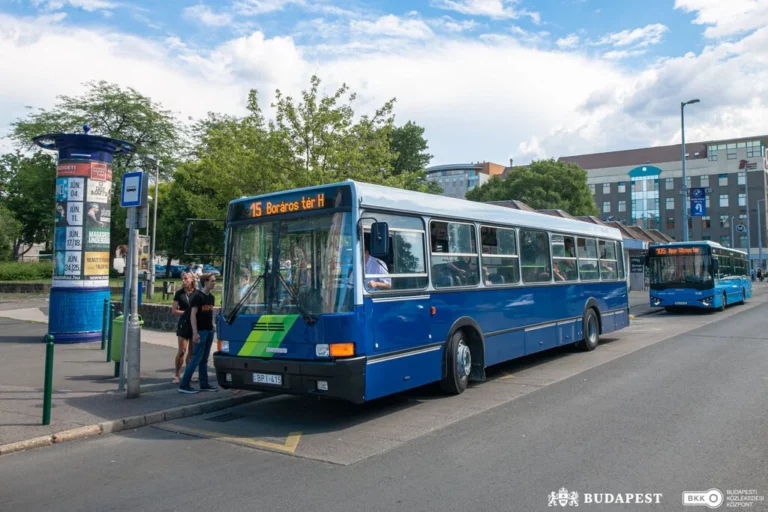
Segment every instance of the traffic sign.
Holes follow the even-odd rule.
[[[690,194],[691,197],[690,202],[690,206],[691,216],[706,216],[706,188],[692,188]]]
[[[122,207],[136,207],[141,206],[143,176],[143,172],[140,171],[125,173],[122,180],[121,203],[120,203]]]
[[[735,228],[737,232],[746,232],[746,226],[742,224],[738,224]]]

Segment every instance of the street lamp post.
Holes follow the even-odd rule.
[[[153,225],[151,241],[150,259],[148,267],[148,272],[150,272],[150,279],[148,285],[147,296],[150,300],[153,298],[156,278],[155,263],[156,236],[157,211],[159,195],[159,169],[160,159],[155,155],[150,155],[151,158],[155,160],[155,191],[153,199],[154,204],[153,211]]]
[[[731,229],[730,246],[731,248],[735,248],[734,227],[735,220],[735,216],[731,216]]]
[[[760,269],[762,269],[763,263],[763,247],[762,238],[761,215],[762,211],[760,208],[760,202],[764,203],[766,199],[759,199],[757,202],[757,210],[758,236],[759,255],[758,264]]]
[[[747,245],[747,251],[748,269],[752,269],[751,258],[751,243],[750,216],[749,205],[748,182],[748,170],[746,165],[744,170],[745,184],[745,194],[746,216],[746,223]]]
[[[683,207],[683,238],[686,243],[688,240],[688,198],[686,178],[686,153],[685,146],[684,123],[684,108],[686,105],[700,102],[700,99],[695,99],[685,102],[681,102],[681,126],[682,148],[682,191],[683,201],[682,199]]]

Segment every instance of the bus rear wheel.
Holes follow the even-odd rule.
[[[596,312],[593,308],[589,308],[585,313],[583,319],[583,339],[576,344],[578,348],[584,351],[592,351],[598,346],[599,340],[599,323]]]
[[[446,347],[446,374],[440,383],[442,390],[446,393],[454,395],[461,394],[467,387],[469,377],[472,365],[472,360],[470,348],[465,334],[462,330],[458,330],[451,338]]]

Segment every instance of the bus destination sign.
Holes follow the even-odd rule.
[[[675,255],[687,255],[702,254],[702,247],[659,247],[657,248],[652,248],[654,254],[658,256]]]
[[[271,198],[237,202],[233,204],[230,213],[230,220],[235,221],[265,218],[279,215],[333,209],[351,205],[350,192],[348,187],[336,187],[307,193],[300,193],[277,195]]]

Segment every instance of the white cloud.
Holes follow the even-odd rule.
[[[514,6],[520,2],[517,0],[433,0],[432,3],[434,7],[447,10],[452,10],[463,14],[485,16],[493,18],[507,18],[516,19],[522,16],[528,16],[536,23],[540,23],[540,17],[539,13],[516,9]]]
[[[606,52],[601,56],[605,59],[612,60],[619,60],[624,59],[630,57],[634,57],[639,56],[645,54],[648,50],[615,50]]]
[[[690,12],[696,12],[696,17],[692,23],[708,26],[704,31],[705,37],[716,38],[746,33],[764,26],[768,23],[768,3],[764,0],[728,0],[727,2],[718,0],[675,0],[675,8]]]
[[[232,22],[232,16],[228,13],[214,13],[208,6],[201,4],[188,7],[183,10],[183,14],[185,18],[200,22],[204,25],[214,27],[218,27],[230,25]]]
[[[172,37],[161,41],[130,36],[105,27],[91,28],[69,23],[59,16],[24,18],[0,14],[0,76],[0,127],[25,114],[24,105],[49,108],[60,94],[79,95],[84,81],[100,79],[133,87],[181,115],[202,118],[208,111],[242,115],[248,89],[258,88],[263,105],[268,105],[275,88],[294,95],[308,84],[309,75],[317,72],[328,91],[346,81],[357,94],[356,113],[369,113],[394,96],[398,124],[411,120],[425,127],[434,164],[486,159],[504,164],[511,155],[520,164],[528,159],[671,143],[679,139],[679,101],[697,97],[703,101],[686,111],[686,135],[689,141],[764,133],[768,107],[768,26],[740,39],[716,43],[697,54],[661,60],[644,69],[625,70],[618,62],[577,52],[563,52],[554,47],[521,44],[522,39],[546,36],[512,27],[506,36],[487,36],[485,40],[451,37],[408,38],[404,23],[417,19],[373,20],[363,27],[381,31],[371,36],[359,32],[356,39],[315,47],[298,45],[292,37],[266,37],[261,31],[228,40],[213,49],[200,49],[194,41]],[[85,54],[100,66],[86,67],[72,74],[68,63],[48,58],[52,53]],[[622,46],[604,46],[607,51],[622,52],[643,51],[642,38]],[[394,26],[396,36],[383,35]],[[45,66],[30,66],[29,62],[46,62]],[[349,20],[340,20],[346,28]]]
[[[32,0],[31,2],[33,6],[42,8],[48,10],[58,10],[68,5],[74,8],[80,8],[91,13],[98,10],[106,10],[118,7],[118,3],[107,0]]]
[[[243,0],[238,2],[234,6],[238,13],[247,16],[251,16],[280,11],[289,5],[294,4],[303,5],[305,4],[304,0]],[[343,11],[343,9],[338,10]]]
[[[428,23],[437,29],[443,29],[448,31],[457,33],[472,30],[478,27],[478,23],[474,20],[468,20],[458,21],[449,16],[444,16],[440,18],[429,20]]]
[[[621,47],[633,45],[637,47],[645,47],[654,44],[660,43],[665,32],[669,30],[665,25],[659,24],[650,24],[644,27],[631,30],[624,30],[620,32],[608,34],[595,43],[597,45],[611,45],[615,47]]]
[[[562,49],[572,49],[577,47],[579,43],[580,39],[578,35],[574,34],[569,34],[567,37],[558,39],[555,44]]]
[[[372,22],[368,21],[355,20],[351,21],[350,26],[353,32],[366,34],[415,39],[428,39],[434,35],[432,31],[427,24],[420,20],[415,19],[403,20],[394,15],[385,15]]]

